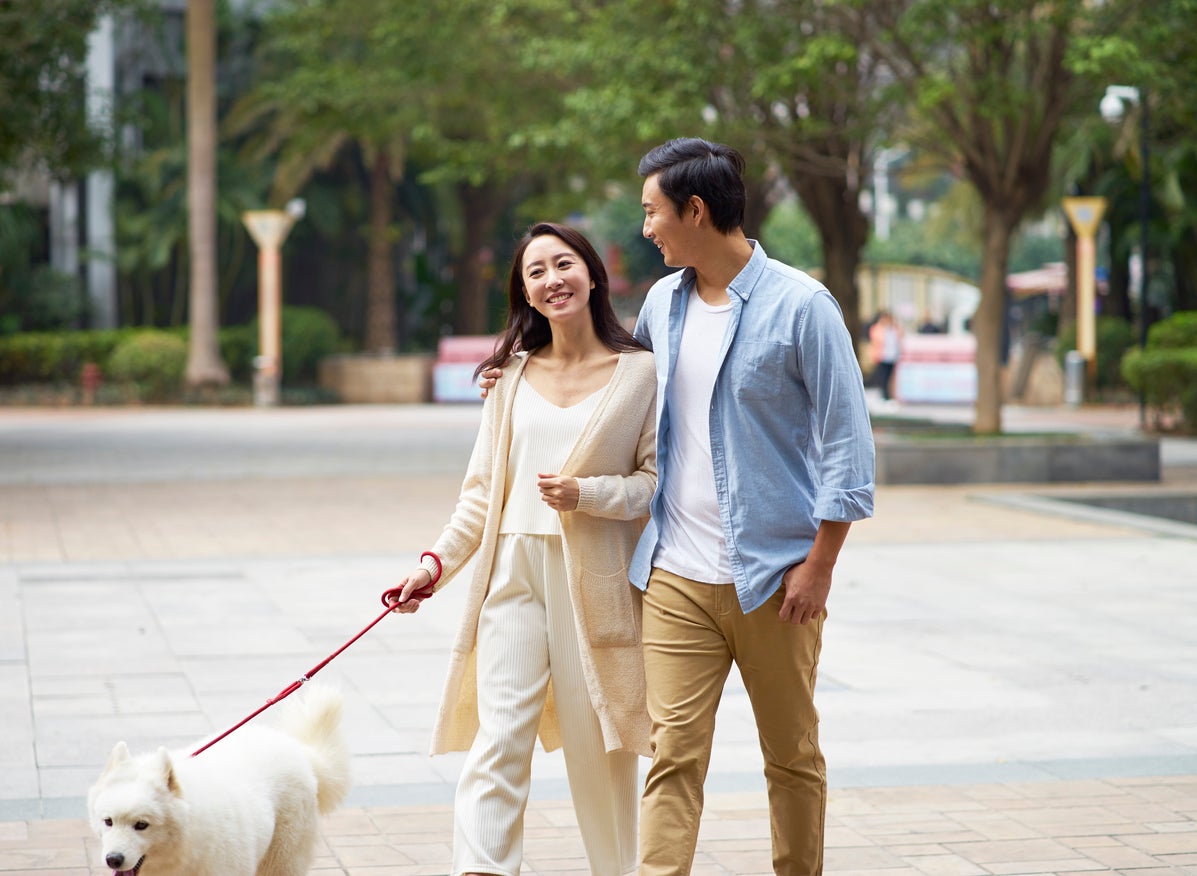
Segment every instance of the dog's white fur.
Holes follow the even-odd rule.
[[[349,753],[340,733],[341,697],[330,687],[312,687],[280,704],[278,729],[248,724],[193,758],[188,750],[170,753],[164,748],[139,757],[131,756],[125,742],[117,743],[103,772],[88,794],[89,819],[102,844],[102,858],[117,876],[300,876],[310,870],[318,831],[318,814],[327,814],[342,802],[350,786]]]

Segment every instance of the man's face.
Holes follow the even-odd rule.
[[[642,206],[645,212],[645,219],[642,231],[643,236],[653,242],[662,253],[665,265],[676,268],[687,267],[691,262],[687,255],[695,230],[684,223],[675,205],[661,190],[658,183],[658,173],[645,178],[642,193]]]

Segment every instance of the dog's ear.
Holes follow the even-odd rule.
[[[102,774],[106,774],[113,771],[123,764],[129,761],[131,757],[127,744],[123,741],[119,741],[114,746]]]
[[[159,747],[154,756],[153,765],[163,786],[173,794],[179,794],[180,790],[169,754],[165,747]]]

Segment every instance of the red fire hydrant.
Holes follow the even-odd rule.
[[[97,363],[87,362],[82,366],[80,377],[83,404],[94,404],[96,392],[102,380],[102,373]]]

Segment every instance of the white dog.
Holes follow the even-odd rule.
[[[302,696],[280,705],[279,729],[246,725],[194,758],[188,750],[169,753],[162,747],[154,753],[132,758],[124,741],[116,745],[103,772],[88,794],[89,820],[101,840],[104,863],[120,876],[301,876],[310,870],[318,829],[318,814],[329,814],[344,798],[350,786],[349,752],[340,735],[341,698],[328,687],[312,687]]]

